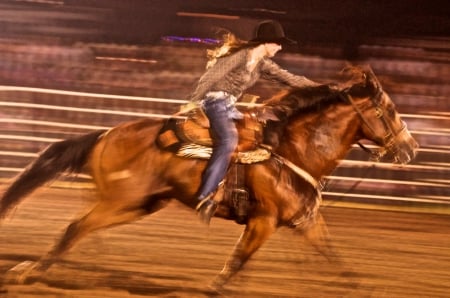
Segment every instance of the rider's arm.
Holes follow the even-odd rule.
[[[274,80],[292,87],[298,87],[298,88],[319,86],[320,84],[310,80],[303,76],[295,75],[286,70],[281,68],[278,64],[269,59],[264,59],[261,68],[261,77],[266,78],[264,79]]]

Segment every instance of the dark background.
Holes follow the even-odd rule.
[[[339,42],[356,36],[363,41],[365,38],[378,37],[431,36],[448,36],[450,32],[449,7],[449,1],[427,1],[423,0],[395,1],[375,1],[359,0],[325,1],[298,0],[294,1],[275,1],[271,0],[243,1],[238,0],[220,1],[195,1],[133,0],[129,1],[115,0],[65,0],[66,5],[72,6],[111,9],[113,13],[108,21],[112,24],[119,23],[123,26],[111,26],[112,32],[123,38],[130,38],[134,35],[135,41],[147,42],[156,36],[170,33],[182,32],[194,35],[206,33],[197,31],[186,23],[187,17],[176,17],[177,12],[205,13],[232,16],[238,16],[242,19],[229,22],[230,29],[238,29],[245,19],[277,19],[286,27],[286,31],[298,41],[309,42]],[[142,30],[142,25],[146,26],[146,30]]]
[[[281,22],[288,36],[298,41],[299,46],[288,50],[318,51],[317,47],[321,47],[322,55],[337,55],[335,51],[331,53],[322,48],[340,48],[338,55],[348,59],[358,58],[358,46],[362,44],[383,44],[383,40],[410,38],[417,39],[442,39],[442,46],[448,48],[448,38],[450,34],[450,2],[442,0],[376,1],[361,0],[325,1],[299,0],[292,1],[254,0],[250,1],[232,0],[225,1],[139,0],[67,0],[43,3],[17,1],[0,1],[0,7],[23,17],[15,18],[13,23],[6,20],[0,21],[0,30],[2,36],[27,35],[36,39],[35,33],[46,39],[56,37],[67,42],[84,41],[108,42],[134,44],[151,44],[161,42],[161,37],[171,35],[189,37],[217,37],[217,28],[225,28],[231,30],[244,39],[250,39],[255,22],[266,19],[275,19]],[[186,13],[216,14],[220,17],[186,16]],[[45,20],[53,26],[52,30],[46,27]],[[33,22],[38,17],[40,22]],[[29,13],[30,8],[34,14]]]

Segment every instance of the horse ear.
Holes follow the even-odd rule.
[[[344,83],[339,84],[341,87],[341,89],[347,89],[357,85],[364,87],[366,86],[367,81],[367,77],[366,73],[362,67],[347,65],[346,67],[341,70],[340,74],[344,77],[345,81]]]
[[[350,64],[347,63],[343,69],[339,72],[340,75],[344,77],[350,77],[352,76],[354,71],[355,71],[355,67]]]
[[[369,66],[367,66],[366,69],[367,82],[371,84],[375,90],[380,90],[381,88],[381,84],[380,82],[373,71],[373,69]]]

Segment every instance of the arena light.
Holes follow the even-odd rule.
[[[176,14],[177,16],[190,17],[212,18],[219,19],[235,20],[240,19],[240,17],[235,15],[214,14],[212,13],[205,13],[185,12],[177,12]]]
[[[189,42],[194,43],[213,44],[219,44],[220,42],[219,40],[210,38],[189,37],[178,36],[163,36],[162,39],[163,41],[172,42]]]

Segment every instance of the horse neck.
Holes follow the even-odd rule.
[[[292,162],[306,170],[314,177],[318,179],[332,172],[335,168],[341,159],[343,159],[351,147],[357,140],[358,127],[359,120],[352,107],[341,103],[337,103],[327,107],[319,112],[303,114],[292,117],[286,127],[284,136],[277,151]]]

